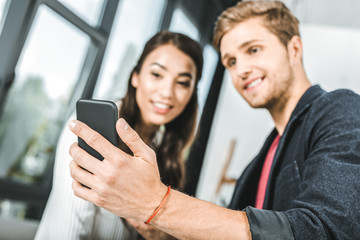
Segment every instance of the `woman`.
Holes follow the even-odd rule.
[[[197,110],[197,84],[201,77],[203,61],[201,47],[193,40],[182,34],[163,31],[156,34],[147,42],[141,55],[129,78],[127,95],[119,102],[119,116],[124,118],[139,134],[142,139],[157,152],[160,174],[164,183],[181,190],[184,174],[183,152],[191,142],[195,129]],[[135,230],[123,220],[101,208],[74,196],[71,187],[71,179],[68,168],[70,157],[68,153],[69,145],[76,140],[73,134],[65,127],[59,142],[55,163],[53,188],[37,232],[35,239],[78,239],[82,238],[97,239],[136,239],[137,235]],[[131,153],[125,145],[119,147]]]

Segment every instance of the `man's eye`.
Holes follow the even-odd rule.
[[[261,47],[253,47],[249,49],[249,53],[252,54],[258,53],[261,49],[259,48]]]
[[[234,58],[230,58],[227,63],[227,66],[230,67],[234,66],[236,63],[236,59]]]

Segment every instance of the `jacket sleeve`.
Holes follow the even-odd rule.
[[[289,221],[288,220],[284,213],[274,211],[258,209],[251,207],[246,207],[245,209],[248,219],[250,226],[251,235],[253,240],[276,240],[280,239],[285,240],[293,240],[294,238]]]

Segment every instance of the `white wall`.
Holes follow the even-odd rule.
[[[308,74],[309,79],[314,83],[319,84],[329,91],[339,88],[348,88],[360,93],[360,85],[359,81],[360,71],[360,30],[353,28],[346,28],[326,26],[316,25],[310,25],[309,24],[301,26],[301,31],[304,49],[304,61],[305,69]]]

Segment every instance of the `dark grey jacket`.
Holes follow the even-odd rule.
[[[253,209],[260,174],[263,162],[270,146],[277,133],[275,129],[270,134],[260,152],[244,171],[238,180],[229,208],[238,210],[245,209],[249,220],[253,239],[349,239],[360,239],[360,96],[348,90],[338,90],[327,93],[318,86],[312,86],[302,97],[297,105],[281,138],[274,159],[269,178],[263,210]]]

